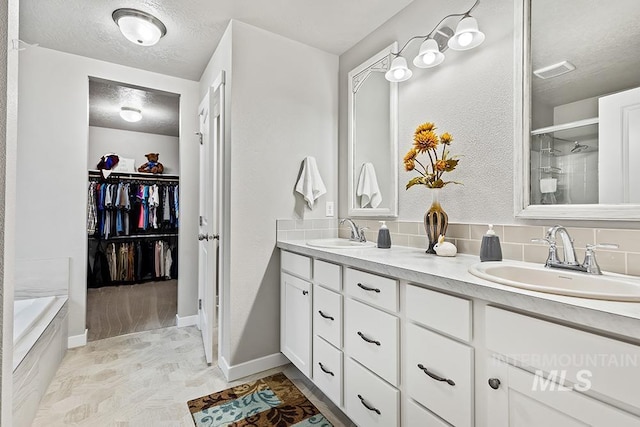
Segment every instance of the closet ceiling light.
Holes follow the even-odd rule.
[[[167,32],[165,25],[158,19],[152,15],[135,9],[123,8],[114,11],[112,15],[113,20],[119,27],[123,35],[130,41],[138,45],[145,46],[151,46],[156,44]]]
[[[484,41],[485,35],[479,30],[477,21],[470,14],[479,4],[481,0],[476,0],[472,7],[466,12],[448,15],[441,19],[435,27],[428,34],[411,37],[397,53],[391,53],[394,58],[389,69],[385,74],[385,78],[391,82],[399,82],[407,80],[412,76],[412,72],[407,66],[406,60],[401,56],[404,50],[415,40],[423,40],[419,51],[413,62],[416,67],[423,68],[435,67],[443,62],[445,58],[443,52],[448,48],[455,50],[468,50],[478,46]],[[448,18],[460,17],[455,34],[449,26],[443,25]]]
[[[122,107],[120,111],[120,115],[123,120],[130,122],[137,122],[141,120],[142,119],[142,115],[141,110],[129,107]]]

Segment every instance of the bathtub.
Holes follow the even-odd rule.
[[[16,347],[17,343],[36,325],[38,321],[42,319],[50,307],[54,304],[56,297],[53,296],[21,300],[14,301],[14,332],[13,337],[14,347]]]
[[[14,333],[13,337],[14,351],[13,369],[14,371],[54,319],[67,300],[67,296],[48,296],[37,298],[14,300]]]

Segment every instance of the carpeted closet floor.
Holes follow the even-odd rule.
[[[174,326],[176,322],[177,304],[177,280],[168,280],[131,285],[113,286],[88,289],[87,302],[87,317],[88,341],[94,341],[135,332],[145,331]]]

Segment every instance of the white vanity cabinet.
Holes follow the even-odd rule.
[[[572,325],[573,307],[557,316],[538,317],[536,308],[545,301],[536,300],[529,310],[514,311],[496,305],[501,302],[469,296],[464,292],[449,290],[449,284],[417,270],[407,275],[413,282],[358,269],[360,265],[373,266],[359,263],[356,256],[344,257],[343,265],[282,250],[281,278],[282,306],[281,351],[360,427],[453,427],[640,426],[640,346],[637,339],[616,339],[594,330]],[[501,303],[508,307],[509,296]]]
[[[281,341],[280,345],[282,353],[302,372],[308,377],[312,377],[312,293],[311,274],[311,259],[301,255],[283,251],[281,259],[281,316],[280,329]]]
[[[524,425],[529,426],[561,425],[566,426],[640,426],[640,418],[619,408],[627,406],[639,408],[640,402],[640,370],[637,365],[640,360],[640,347],[596,334],[494,307],[487,307],[485,329],[486,345],[490,353],[486,362],[488,418],[487,425],[501,427]]]

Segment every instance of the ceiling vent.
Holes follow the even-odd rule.
[[[576,67],[568,61],[562,61],[562,62],[545,67],[532,71],[536,76],[542,79],[547,79],[559,76],[575,70]]]

